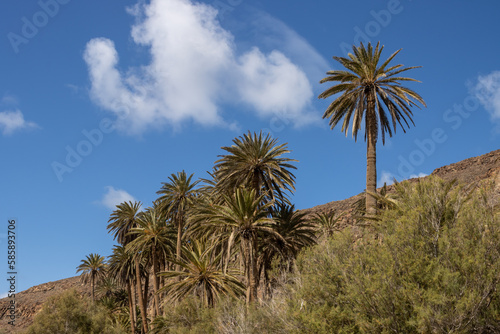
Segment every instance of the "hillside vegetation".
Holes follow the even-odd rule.
[[[162,316],[152,317],[153,302],[150,287],[149,319],[153,321],[153,333],[254,333],[403,332],[412,333],[431,332],[494,333],[500,331],[499,301],[498,297],[500,226],[498,207],[500,192],[500,150],[437,169],[432,176],[388,187],[387,210],[383,210],[377,219],[365,223],[355,218],[353,205],[361,196],[305,210],[309,220],[319,213],[346,212],[338,221],[334,233],[329,236],[316,230],[317,245],[301,250],[291,270],[286,270],[277,262],[273,262],[268,273],[268,292],[259,287],[259,302],[248,306],[240,298],[224,297],[212,307],[205,307],[196,292],[187,295],[174,305],[164,308]],[[19,308],[22,313],[16,329],[21,330],[31,323],[35,313],[40,314],[35,326],[42,326],[44,317],[57,300],[53,300],[40,309],[47,297],[61,298],[61,306],[65,304],[59,291],[78,288],[76,303],[83,305],[72,309],[88,310],[87,319],[94,313],[88,308],[91,303],[89,286],[78,283],[77,277],[31,288],[18,294]],[[100,298],[97,307],[108,308],[108,319],[100,319],[110,332],[130,332],[126,305],[115,302],[127,297],[123,293],[106,291],[104,281],[95,293]],[[450,182],[455,178],[469,183],[460,185]],[[34,333],[52,333],[49,329],[43,330],[39,327]]]

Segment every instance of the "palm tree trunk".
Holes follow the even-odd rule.
[[[147,316],[146,310],[145,301],[143,297],[141,283],[141,276],[139,259],[137,256],[135,260],[136,276],[136,283],[137,293],[139,301],[139,305],[141,313],[142,321],[143,332],[146,334],[148,333]]]
[[[261,190],[261,181],[260,176],[256,173],[254,173],[254,175],[252,179],[252,186],[255,191],[256,197],[260,196]]]
[[[256,248],[255,242],[251,242],[250,245],[250,264],[251,268],[250,285],[250,302],[255,302],[257,299],[257,290],[259,283],[259,278],[257,273]]]
[[[181,248],[182,242],[181,244],[182,234],[182,220],[179,220],[178,225],[177,237],[176,254],[176,260],[179,261],[180,261],[181,257]],[[181,266],[179,265],[177,265],[177,269],[175,270],[179,271],[181,270]]]
[[[129,302],[129,312],[131,327],[131,333],[134,334],[135,334],[135,327],[134,310],[133,295],[130,281],[127,281],[127,290]]]
[[[375,194],[376,192],[377,177],[376,166],[376,142],[377,130],[376,123],[377,121],[375,113],[375,103],[373,94],[368,94],[366,121],[367,143],[367,162],[366,185],[366,213],[369,215],[375,215],[376,213],[377,202],[375,197],[371,196],[369,193]]]
[[[269,275],[267,270],[264,270],[264,283],[266,298],[269,300],[271,300],[272,296],[271,281],[270,283]]]
[[[136,311],[137,303],[135,285],[135,280],[134,282],[133,277],[130,282],[131,290],[132,293],[131,298],[133,313],[133,320],[136,325],[137,323],[137,309]]]
[[[235,230],[236,229],[232,228],[232,231],[228,241],[227,249],[226,260],[224,267],[224,275],[227,274],[228,265],[230,261],[231,251],[232,246],[235,235]]]
[[[179,262],[181,259],[181,255],[182,237],[183,219],[183,215],[181,211],[180,210],[177,214],[177,224],[178,228],[177,235],[176,256],[176,260]],[[181,266],[177,264],[176,267],[176,271],[181,271]],[[178,280],[180,281],[181,278],[179,276]]]
[[[95,278],[93,272],[91,275],[91,294],[92,302],[94,305],[95,301],[95,296],[94,292],[95,286]]]
[[[152,251],[152,259],[153,263],[152,267],[153,275],[153,285],[154,295],[155,307],[156,315],[161,315],[160,310],[160,302],[158,293],[159,285],[159,280],[157,276],[158,272],[158,261],[156,252],[156,248],[153,244]]]
[[[247,305],[251,304],[257,300],[257,282],[256,278],[257,272],[255,254],[255,246],[252,238],[242,238],[245,268],[245,274],[247,283],[246,300]]]
[[[147,312],[148,306],[149,288],[149,274],[147,274],[145,278],[144,290],[144,294],[143,299],[144,297],[144,302]]]
[[[369,193],[376,194],[376,179],[377,175],[376,170],[376,150],[374,141],[369,136],[367,147],[367,167],[366,188],[367,192],[366,197],[366,211],[368,215],[376,215],[376,210],[377,202],[375,197],[371,196]]]
[[[165,272],[166,270],[166,260],[162,259],[160,262],[160,270],[161,272]],[[160,287],[161,288],[163,288],[165,285],[165,278],[163,277],[161,277],[159,281]]]

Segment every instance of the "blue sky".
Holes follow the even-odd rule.
[[[500,122],[500,23],[498,16],[500,5],[495,1],[472,2],[468,1],[440,2],[403,0],[375,1],[286,1],[224,0],[193,2],[187,0],[117,1],[81,1],[59,0],[23,1],[5,0],[0,3],[0,209],[0,256],[6,264],[6,235],[8,218],[18,219],[18,292],[37,284],[74,276],[76,267],[89,252],[109,255],[114,242],[105,229],[114,204],[134,198],[149,206],[170,174],[183,170],[205,178],[223,147],[248,130],[270,132],[293,151],[288,156],[297,160],[295,207],[306,208],[361,193],[365,188],[366,147],[362,137],[356,142],[337,128],[330,130],[326,120],[320,119],[329,102],[316,97],[329,86],[318,84],[328,69],[340,69],[331,56],[343,56],[352,43],[382,41],[385,58],[398,49],[403,48],[393,62],[422,67],[406,73],[422,82],[408,85],[421,94],[429,107],[414,110],[415,127],[397,133],[378,149],[378,181],[429,174],[435,168],[498,149]],[[0,284],[1,293],[8,287]]]

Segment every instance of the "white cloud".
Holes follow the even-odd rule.
[[[273,51],[267,56],[263,54],[259,49],[255,48],[240,58],[240,69],[243,80],[237,80],[237,87],[241,95],[242,100],[255,107],[259,114],[263,116],[271,115],[276,112],[287,112],[298,116],[311,96],[312,92],[310,85],[304,72],[300,70],[297,66],[291,63],[281,52]],[[293,97],[290,96],[290,91],[295,92],[297,95]]]
[[[415,178],[419,178],[424,177],[429,175],[421,172],[418,174],[411,174],[409,177],[409,179]]]
[[[474,95],[478,98],[480,102],[490,114],[493,120],[500,120],[500,71],[495,71],[485,76],[479,76],[476,84],[473,88]]]
[[[130,201],[133,202],[135,201],[134,197],[124,190],[120,189],[115,189],[115,188],[111,186],[107,186],[106,188],[106,192],[103,197],[100,203],[108,208],[112,210],[115,210],[117,205],[121,203]]]
[[[223,115],[222,105],[242,103],[255,110],[259,117],[268,117],[278,113],[286,113],[294,124],[303,124],[319,117],[311,113],[312,87],[304,70],[283,53],[274,49],[267,54],[255,47],[244,53],[238,54],[233,35],[221,27],[217,19],[217,11],[209,5],[182,0],[153,0],[148,4],[139,4],[128,11],[136,17],[136,23],[132,28],[132,38],[135,43],[149,49],[152,61],[147,65],[122,71],[118,68],[119,57],[113,42],[104,38],[96,38],[89,41],[86,47],[84,58],[88,66],[91,85],[91,96],[95,103],[118,116],[118,128],[133,134],[139,134],[149,128],[166,125],[177,126],[184,121],[192,120],[200,124],[234,127],[234,115]],[[312,54],[312,47],[284,27],[288,41],[287,46],[296,56],[300,46],[307,46],[308,54]],[[316,53],[315,62],[322,58]]]
[[[21,111],[19,110],[12,111],[6,111],[0,112],[0,128],[3,135],[10,135],[14,132],[18,130],[33,128],[39,127],[35,123],[26,121]]]

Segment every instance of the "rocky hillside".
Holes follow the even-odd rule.
[[[9,317],[10,313],[8,308],[10,300],[6,298],[0,300],[0,333],[17,333],[21,332],[31,324],[34,316],[40,309],[45,301],[51,297],[73,288],[81,294],[90,296],[90,287],[82,284],[79,277],[72,277],[56,281],[46,283],[32,287],[16,294],[16,309],[18,317],[15,322],[15,326],[9,325],[8,322],[11,321]]]
[[[16,327],[14,328],[8,324],[9,318],[9,298],[0,299],[0,333],[17,333],[21,332],[31,324],[33,317],[40,309],[45,300],[66,290],[74,288],[81,294],[90,295],[90,288],[81,284],[78,276],[35,286],[17,294],[16,299],[18,317],[16,320]],[[447,180],[457,179],[460,182],[470,184],[487,179],[494,181],[496,185],[496,191],[495,200],[500,200],[500,149],[484,155],[467,159],[447,166],[441,167],[433,171],[431,175],[435,175]],[[352,205],[363,196],[361,194],[341,201],[336,201],[317,206],[306,210],[309,215],[319,212],[330,212],[333,210],[346,213],[342,221],[342,225],[356,225],[356,221],[353,215]],[[393,187],[389,186],[387,191],[392,191]]]
[[[500,149],[480,156],[471,158],[455,163],[435,169],[431,174],[448,181],[455,179],[459,182],[465,184],[473,184],[485,179],[489,179],[495,182],[496,186],[496,200],[500,200]],[[304,210],[310,215],[317,213],[329,213],[333,211],[345,213],[344,214],[341,224],[345,225],[355,225],[356,221],[353,214],[353,204],[364,196],[364,194],[359,194],[344,200],[334,201]],[[388,186],[386,191],[390,192],[394,191],[393,186]],[[410,182],[417,182],[418,179],[411,179]]]

